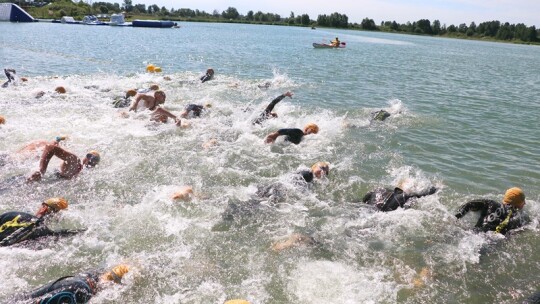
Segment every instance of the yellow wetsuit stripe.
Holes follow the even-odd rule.
[[[27,227],[33,224],[32,222],[19,223],[18,221],[20,217],[20,215],[18,215],[13,219],[5,223],[1,226],[0,227],[0,233],[4,232],[6,229],[10,228],[14,228]]]

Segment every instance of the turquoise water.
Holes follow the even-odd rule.
[[[18,176],[27,176],[39,166],[35,156],[17,158],[0,169],[0,212],[15,210],[34,212],[42,199],[52,196],[65,196],[71,207],[52,225],[90,228],[82,235],[42,245],[43,249],[0,248],[0,300],[63,276],[89,268],[111,266],[121,261],[135,265],[122,286],[108,287],[95,297],[94,303],[221,303],[230,298],[244,298],[256,303],[515,303],[540,288],[537,276],[540,241],[537,236],[540,169],[539,127],[540,47],[354,31],[225,24],[182,23],[180,29],[155,29],[83,26],[41,23],[27,24],[1,23],[0,55],[1,67],[11,67],[30,81],[1,90],[0,113],[8,122],[0,128],[0,151],[12,155],[28,142],[67,134],[66,148],[81,156],[91,148],[102,152],[102,165],[72,181],[57,181],[48,175],[41,184],[20,185]],[[486,197],[500,200],[505,190],[515,185],[524,189],[532,223],[516,235],[505,238],[498,235],[472,233],[473,214],[458,222],[452,217],[457,207],[471,198]],[[191,128],[152,125],[144,112],[125,119],[110,105],[113,97],[132,87],[146,87],[155,82],[167,93],[166,109],[178,114],[186,104],[211,102],[213,107],[203,118],[190,120]],[[290,173],[319,161],[329,161],[332,174],[308,189],[286,186],[286,199],[255,214],[243,224],[217,231],[227,203],[247,201],[259,185],[290,181]],[[395,185],[405,180],[412,190],[434,185],[443,189],[435,195],[421,199],[410,209],[381,214],[356,203],[370,188]],[[322,130],[296,146],[280,142],[271,146],[263,144],[264,135],[283,127],[300,127],[310,122],[316,122]],[[269,246],[295,232],[310,234],[321,244],[315,248],[304,246],[276,253]],[[271,99],[290,89],[295,95],[275,106],[279,117],[254,128],[250,123]],[[203,195],[185,203],[171,201],[170,194],[187,184]],[[332,40],[336,35],[348,44],[345,49],[313,49],[311,43]],[[383,123],[369,124],[370,113],[383,108],[394,115]],[[196,80],[209,66],[217,70],[215,79],[202,85]],[[162,67],[162,74],[143,73],[148,63]],[[219,144],[209,150],[201,147],[202,143],[215,138]],[[67,88],[67,95],[52,92],[59,84]],[[272,84],[266,91],[257,87],[266,81]],[[33,98],[38,91],[46,92],[44,98]],[[53,160],[50,171],[59,164]]]

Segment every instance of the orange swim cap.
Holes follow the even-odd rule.
[[[61,197],[54,197],[56,198],[51,198],[44,201],[44,205],[45,204],[55,212],[65,209],[68,207],[68,203],[67,200]]]
[[[513,205],[511,206],[517,207],[525,202],[525,196],[522,190],[523,189],[521,189],[517,187],[514,187],[507,190],[504,197],[503,202],[506,204]]]

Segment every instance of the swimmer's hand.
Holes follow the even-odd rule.
[[[34,172],[31,176],[27,178],[27,182],[29,182],[40,181],[42,177],[42,175],[40,171],[35,171],[37,172]]]
[[[286,96],[292,98],[293,94],[292,92],[288,91],[287,92],[283,94]]]
[[[280,135],[279,134],[278,132],[276,132],[269,134],[265,139],[265,143],[269,144],[275,142],[276,138]]]
[[[175,125],[179,127],[181,126],[181,120],[177,118],[173,119],[175,120]]]
[[[56,142],[60,142],[60,141],[68,139],[67,138],[67,136],[56,136],[55,139]]]

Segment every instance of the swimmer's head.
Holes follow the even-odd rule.
[[[210,76],[214,75],[214,70],[212,68],[208,68],[210,69],[207,69],[206,73],[209,75],[212,75]]]
[[[158,90],[154,93],[154,97],[157,103],[159,104],[163,104],[165,102],[166,96],[164,92],[160,90]]]
[[[83,164],[87,167],[95,167],[100,161],[100,156],[99,152],[93,150],[89,152],[88,152],[85,157],[83,161]]]
[[[329,174],[329,164],[326,162],[318,162],[313,165],[312,165],[311,169],[313,173],[317,178],[321,178],[323,175],[328,176]]]
[[[62,86],[59,86],[55,88],[55,92],[59,93],[60,94],[64,94],[66,93],[66,89]]]
[[[149,89],[155,91],[159,90],[159,86],[156,84],[154,84],[150,86]]]
[[[271,112],[270,115],[271,117],[276,118],[278,117],[278,114],[274,112]]]
[[[134,89],[131,89],[126,92],[126,97],[132,97],[136,95],[137,93],[138,92]]]
[[[308,123],[304,128],[304,133],[305,135],[312,134],[317,134],[319,130],[319,128],[316,124],[312,123]]]
[[[105,281],[111,281],[118,284],[121,283],[121,280],[125,274],[129,272],[129,266],[124,264],[121,264],[114,267],[103,275],[102,278]]]
[[[51,198],[46,200],[43,202],[41,207],[36,214],[37,217],[41,217],[51,213],[55,213],[67,208],[68,204],[67,200],[61,197],[54,197],[56,198]]]
[[[0,116],[0,125],[3,124],[5,124],[6,120],[3,116]]]
[[[525,204],[525,196],[522,190],[523,189],[517,188],[519,187],[514,187],[507,190],[503,199],[504,204],[506,204],[510,205],[519,209],[523,208]]]
[[[206,108],[211,108],[212,106],[212,104],[211,103],[207,103],[203,106]]]

